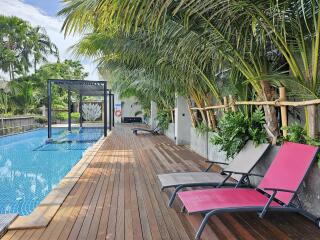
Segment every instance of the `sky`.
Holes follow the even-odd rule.
[[[0,0],[0,14],[8,16],[16,16],[25,20],[29,22],[34,26],[41,26],[45,28],[51,40],[56,44],[59,49],[60,55],[61,60],[68,59],[75,59],[70,50],[69,49],[72,45],[79,41],[79,36],[67,36],[66,39],[61,31],[60,32],[63,21],[62,17],[56,17],[57,12],[61,9],[63,5],[60,0]],[[85,69],[90,75],[86,79],[95,80],[99,80],[95,64],[90,61],[86,59],[79,59],[83,65]]]

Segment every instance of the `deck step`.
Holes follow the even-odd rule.
[[[0,238],[4,236],[4,235],[7,231],[8,230],[8,226],[18,217],[18,214],[0,214]]]

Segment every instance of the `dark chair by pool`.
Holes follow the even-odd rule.
[[[146,132],[150,133],[154,135],[156,135],[160,134],[161,129],[159,128],[161,127],[157,126],[156,127],[152,129],[144,128],[136,128],[130,129],[134,132],[132,133],[136,135],[139,134],[137,133],[141,131],[142,132]]]

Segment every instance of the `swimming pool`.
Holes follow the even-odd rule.
[[[52,128],[53,143],[46,143],[47,137],[47,129],[42,129],[14,135],[2,137],[0,139],[0,213],[18,213],[21,215],[29,215],[33,210],[60,181],[82,157],[85,150],[100,138],[103,134],[103,129],[99,128],[85,128],[80,133],[77,129],[73,129],[71,133],[62,128]]]

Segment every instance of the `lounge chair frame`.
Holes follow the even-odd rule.
[[[141,128],[134,128],[132,129],[133,133],[133,134],[137,135],[138,131],[141,131],[148,132],[154,135],[158,135],[161,133],[159,133],[161,129],[159,128],[161,127],[157,126],[153,129]]]
[[[222,182],[216,182],[196,183],[182,184],[176,187],[171,195],[168,203],[168,207],[172,207],[173,204],[179,191],[186,188],[191,187],[217,187],[215,188],[224,187],[240,187],[242,186],[251,187],[249,176],[248,174],[244,174],[238,182],[227,182],[231,177],[234,172],[228,171],[223,171],[219,174],[225,175],[227,175],[226,176]],[[219,164],[228,165],[228,163],[223,162],[207,161],[205,161],[210,163],[210,164],[207,169],[206,169],[202,172],[207,172],[211,169],[214,164]],[[162,187],[161,190],[163,190],[170,187]],[[253,174],[256,175],[258,174]]]
[[[205,215],[205,216],[200,225],[195,237],[196,240],[199,240],[207,223],[212,216],[222,213],[247,212],[257,212],[259,217],[262,218],[270,211],[277,212],[293,212],[298,213],[306,217],[312,221],[316,224],[319,229],[320,227],[320,218],[302,209],[301,203],[299,199],[297,194],[300,187],[301,187],[302,181],[296,191],[293,191],[288,189],[266,188],[262,189],[256,188],[255,190],[260,192],[261,194],[268,195],[268,201],[265,206],[261,206],[257,207],[258,206],[248,207],[232,207],[226,208],[216,209],[205,211],[193,212],[192,214],[200,213]],[[291,200],[289,204],[285,204],[275,198],[277,192],[286,192],[293,193],[294,195]],[[243,174],[243,176],[255,176],[264,177],[257,174],[252,173],[248,173],[232,172],[235,174]],[[280,206],[270,206],[273,201],[279,202]],[[312,163],[304,175],[303,180],[311,169]],[[297,200],[298,206],[293,205],[293,200]],[[316,153],[312,162],[313,164],[315,160],[317,155]],[[263,191],[272,191],[271,195]],[[182,210],[183,212],[185,208],[183,206]]]
[[[172,207],[173,204],[179,191],[189,187],[212,187],[216,188],[223,187],[252,187],[250,182],[249,175],[245,173],[241,173],[242,177],[236,182],[232,182],[228,181],[234,173],[235,174],[240,174],[234,171],[223,170],[219,173],[222,175],[226,175],[226,177],[220,182],[209,182],[195,183],[191,183],[181,184],[177,186],[175,186],[175,188],[169,199],[168,206],[168,207]],[[229,165],[231,163],[220,162],[216,161],[212,161],[206,160],[206,162],[210,164],[209,165],[203,172],[208,172],[212,167],[215,164]],[[163,190],[166,188],[170,188],[173,186],[169,186],[167,187],[162,187],[161,190]],[[254,167],[253,165],[252,168],[247,172],[250,173]],[[269,146],[265,145],[267,146],[265,150],[266,152],[269,147]],[[254,175],[258,176],[262,176],[255,174],[251,174],[252,177]],[[262,157],[261,155],[260,158]]]

